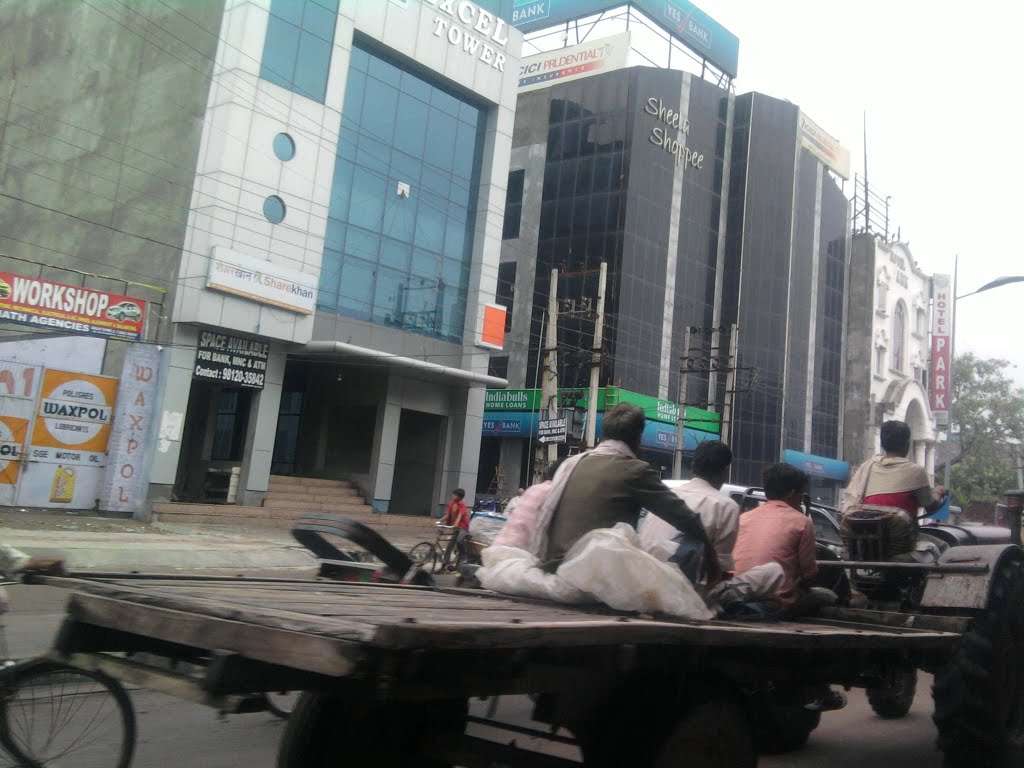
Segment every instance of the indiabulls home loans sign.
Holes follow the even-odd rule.
[[[6,272],[0,272],[0,321],[35,327],[46,330],[133,340],[141,339],[146,313],[146,301],[132,297]]]

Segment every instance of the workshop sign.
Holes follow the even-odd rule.
[[[244,387],[261,390],[264,386],[270,347],[269,343],[238,336],[203,330],[200,334],[193,378],[227,384],[236,384]]]
[[[134,297],[0,271],[0,321],[35,327],[39,329],[138,341],[142,336],[146,312],[146,301]]]

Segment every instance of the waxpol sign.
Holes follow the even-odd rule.
[[[505,49],[508,41],[508,26],[505,21],[482,9],[468,0],[424,0],[448,16],[437,15],[433,20],[435,36],[446,38],[449,44],[460,48],[466,53],[501,72],[505,72],[506,54],[499,49]]]

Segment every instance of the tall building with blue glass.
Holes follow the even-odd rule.
[[[260,503],[272,476],[349,479],[378,513],[433,514],[456,486],[475,487],[484,387],[504,384],[487,372],[488,350],[480,345],[483,309],[495,296],[521,35],[476,3],[439,4],[417,0],[271,0],[267,3],[227,2],[213,71],[188,233],[191,255],[183,260],[175,314],[183,359],[194,353],[196,335],[208,327],[269,341],[266,385],[258,392],[238,391],[233,415],[215,411],[208,389],[225,385],[193,380],[193,360],[182,360],[177,386],[168,387],[163,409],[184,412],[182,441],[157,458],[152,483],[167,486],[175,498],[200,500],[213,457],[193,449],[212,439],[236,447],[230,461],[239,468],[239,502]],[[290,297],[282,302],[276,292],[238,290],[238,276],[267,264],[262,286],[285,285]],[[207,275],[224,266],[231,271],[228,291],[211,286]]]
[[[28,0],[0,11],[5,44],[27,65],[11,76],[20,107],[9,115],[30,126],[44,118],[69,130],[63,152],[26,132],[10,132],[32,155],[48,186],[19,184],[25,204],[0,206],[5,232],[20,238],[8,253],[33,265],[53,263],[53,280],[81,281],[83,273],[114,276],[108,291],[139,293],[148,300],[145,341],[162,345],[149,432],[141,435],[144,513],[173,514],[168,502],[236,504],[255,508],[306,504],[310,497],[326,512],[358,507],[358,495],[377,512],[434,514],[455,487],[475,488],[485,388],[506,384],[487,370],[494,342],[482,327],[485,310],[495,299],[522,35],[473,0],[232,0],[87,6]],[[113,345],[93,373],[120,366],[123,350]],[[88,75],[88,83],[62,90],[46,83],[78,83],[70,64]],[[75,164],[91,174],[77,182],[66,175]],[[53,46],[30,33],[44,27],[53,33]],[[320,496],[296,498],[294,488],[319,489]],[[190,513],[217,516],[215,507]]]

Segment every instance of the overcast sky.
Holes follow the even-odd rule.
[[[1024,64],[1024,10],[1019,2],[980,0],[968,4],[911,0],[860,0],[856,3],[827,0],[697,0],[697,4],[741,39],[736,92],[755,90],[790,100],[850,149],[854,171],[864,173],[863,115],[866,110],[870,186],[892,197],[892,219],[925,272],[952,272],[955,255],[959,253],[959,292],[960,296],[1001,275],[1024,275],[1023,249],[1018,232],[1024,217],[1019,181],[1024,175],[1020,78]],[[1009,360],[1016,367],[1007,371],[1024,387],[1024,282],[967,298],[958,304],[957,350]]]

